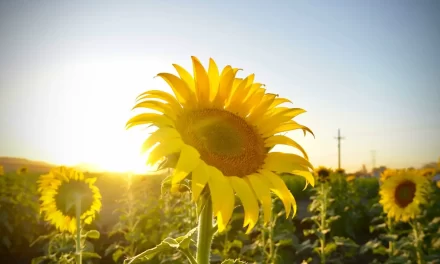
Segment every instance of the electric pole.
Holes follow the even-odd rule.
[[[341,169],[341,140],[346,138],[342,137],[341,138],[340,129],[338,129],[338,137],[334,139],[337,139],[338,141],[338,169]]]

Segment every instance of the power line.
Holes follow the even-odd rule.
[[[345,137],[341,137],[340,133],[340,129],[338,129],[338,137],[334,138],[338,140],[338,169],[341,169],[341,140],[344,139],[345,139]]]

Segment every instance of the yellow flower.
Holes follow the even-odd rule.
[[[435,168],[427,168],[423,169],[419,171],[420,175],[429,179],[433,179],[432,178],[436,173],[436,172]]]
[[[4,174],[4,169],[2,165],[0,165],[0,176],[3,176]]]
[[[347,182],[351,182],[355,180],[356,178],[356,176],[354,175],[350,175],[346,177]]]
[[[315,168],[315,172],[319,181],[321,182],[325,182],[330,180],[330,176],[332,172],[331,170],[323,166],[321,166],[316,169]]]
[[[343,175],[345,174],[345,169],[341,168],[337,168],[339,169],[336,169],[335,173]]]
[[[389,172],[389,177],[385,180],[381,186],[380,192],[381,198],[380,202],[383,206],[384,210],[390,218],[393,218],[397,221],[401,221],[406,222],[410,219],[415,218],[420,212],[420,205],[427,202],[426,197],[429,181],[425,178],[418,175],[416,171],[412,170],[400,170],[393,173]]]
[[[387,169],[381,173],[380,177],[380,181],[383,182],[388,178],[392,176],[397,174],[397,170],[393,169]]]
[[[61,231],[68,231],[72,233],[76,232],[76,205],[77,196],[80,196],[81,202],[81,214],[80,218],[84,224],[90,224],[95,217],[96,213],[101,209],[101,195],[99,190],[94,184],[97,178],[86,178],[83,173],[67,167],[61,167],[53,168],[48,174],[40,176],[38,183],[38,191],[40,194],[40,212],[45,214],[45,221],[51,222],[54,225]]]
[[[194,77],[181,66],[174,64],[179,76],[168,73],[159,73],[158,76],[165,80],[173,91],[175,96],[159,90],[146,91],[140,95],[134,108],[144,108],[160,112],[160,114],[150,112],[137,115],[127,122],[127,128],[139,125],[152,125],[158,128],[145,142],[142,147],[144,151],[152,149],[148,159],[148,164],[155,164],[162,159],[174,153],[178,153],[179,157],[173,171],[172,184],[177,184],[191,174],[192,199],[196,202],[206,185],[209,189],[214,214],[217,218],[219,232],[223,231],[231,218],[235,201],[235,193],[240,198],[245,210],[244,226],[248,226],[248,232],[252,230],[258,219],[259,213],[258,200],[262,204],[265,222],[269,221],[271,216],[271,190],[283,201],[287,217],[293,209],[293,216],[296,212],[296,201],[278,174],[286,172],[304,177],[314,186],[313,174],[309,171],[312,167],[303,148],[292,139],[279,133],[300,129],[312,133],[310,129],[292,120],[296,116],[306,111],[298,108],[281,107],[281,103],[290,103],[287,99],[278,97],[274,94],[267,93],[262,84],[254,82],[253,74],[243,79],[237,78],[236,74],[239,69],[226,66],[220,73],[214,60],[210,59],[207,71],[196,57],[192,57]],[[298,155],[279,152],[268,152],[277,144],[287,145],[298,149],[303,154],[304,158]]]
[[[436,184],[439,189],[440,187],[440,180],[436,181]]]
[[[17,169],[16,173],[19,175],[25,174],[29,171],[28,170],[26,167],[22,167],[18,169]]]

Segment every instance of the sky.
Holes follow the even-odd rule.
[[[359,170],[364,163],[370,170],[373,163],[371,151],[375,151],[375,164],[398,168],[410,166],[420,166],[440,158],[440,0],[306,1],[97,1],[5,0],[0,3],[0,156],[12,156],[69,165],[83,163],[96,164],[108,170],[145,170],[144,158],[139,154],[140,144],[147,135],[141,130],[126,131],[125,127],[137,94],[149,89],[170,90],[163,81],[153,77],[160,72],[174,72],[172,62],[191,69],[191,55],[197,56],[206,66],[211,56],[221,68],[228,64],[243,69],[241,77],[255,72],[257,82],[264,83],[269,91],[290,99],[295,106],[308,111],[296,119],[313,130],[316,137],[296,132],[288,133],[307,150],[312,164],[337,168],[337,129],[345,138],[341,143],[342,167],[349,171]]]

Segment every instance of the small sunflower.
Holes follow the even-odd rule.
[[[76,217],[75,202],[79,194],[81,201],[81,215],[80,219],[86,224],[90,224],[101,207],[101,195],[99,190],[94,184],[97,178],[86,178],[83,173],[67,167],[61,167],[53,168],[48,174],[40,176],[38,183],[38,190],[40,197],[41,204],[40,209],[41,213],[45,212],[45,221],[51,222],[54,225],[61,231],[68,231],[72,233],[76,233]]]
[[[4,169],[2,165],[0,165],[0,176],[4,176]]]
[[[405,222],[416,217],[420,212],[420,205],[427,202],[426,197],[428,180],[424,177],[420,177],[414,170],[400,170],[393,173],[389,173],[389,177],[385,180],[381,186],[380,192],[381,198],[380,202],[383,206],[384,210],[390,218],[393,218],[397,221],[401,221]]]
[[[440,180],[436,181],[436,185],[439,189],[440,187]]]
[[[148,159],[148,164],[155,164],[164,158],[175,153],[180,154],[173,171],[172,183],[177,184],[191,174],[192,199],[196,202],[206,185],[209,189],[214,214],[217,218],[219,232],[223,231],[231,218],[235,201],[235,193],[240,198],[245,210],[244,226],[248,226],[248,233],[257,222],[259,214],[258,200],[262,204],[265,222],[271,219],[271,200],[270,191],[274,192],[283,201],[287,217],[293,209],[293,216],[296,212],[296,201],[279,175],[285,172],[305,177],[308,182],[314,185],[313,174],[309,171],[312,167],[303,148],[292,139],[279,133],[300,129],[312,133],[310,129],[291,120],[306,110],[298,108],[281,107],[281,103],[291,103],[286,99],[266,92],[264,85],[254,82],[254,73],[243,79],[235,77],[239,69],[227,66],[220,72],[214,60],[210,59],[207,71],[196,57],[192,57],[194,77],[181,66],[173,64],[179,76],[168,73],[159,73],[158,76],[165,80],[173,91],[175,96],[163,91],[155,90],[146,91],[140,95],[134,108],[144,108],[157,111],[161,114],[149,112],[137,115],[127,122],[127,128],[139,125],[152,125],[158,128],[145,142],[142,149],[147,150],[152,149]],[[298,149],[304,157],[294,154],[278,152],[268,152],[277,144],[290,146]]]
[[[315,171],[316,174],[319,181],[321,182],[325,182],[330,180],[330,176],[332,172],[331,170],[323,166],[319,166]]]
[[[356,176],[354,175],[350,175],[346,177],[347,182],[351,182],[355,180],[356,178]]]
[[[16,173],[19,175],[22,175],[27,173],[28,172],[28,168],[26,167],[22,167],[18,169],[17,169]]]
[[[339,169],[336,169],[335,173],[342,175],[346,174],[345,173],[345,169],[341,168],[337,168]]]
[[[432,179],[432,178],[436,173],[436,169],[434,168],[427,168],[420,170],[420,175],[427,178],[428,179]]]

